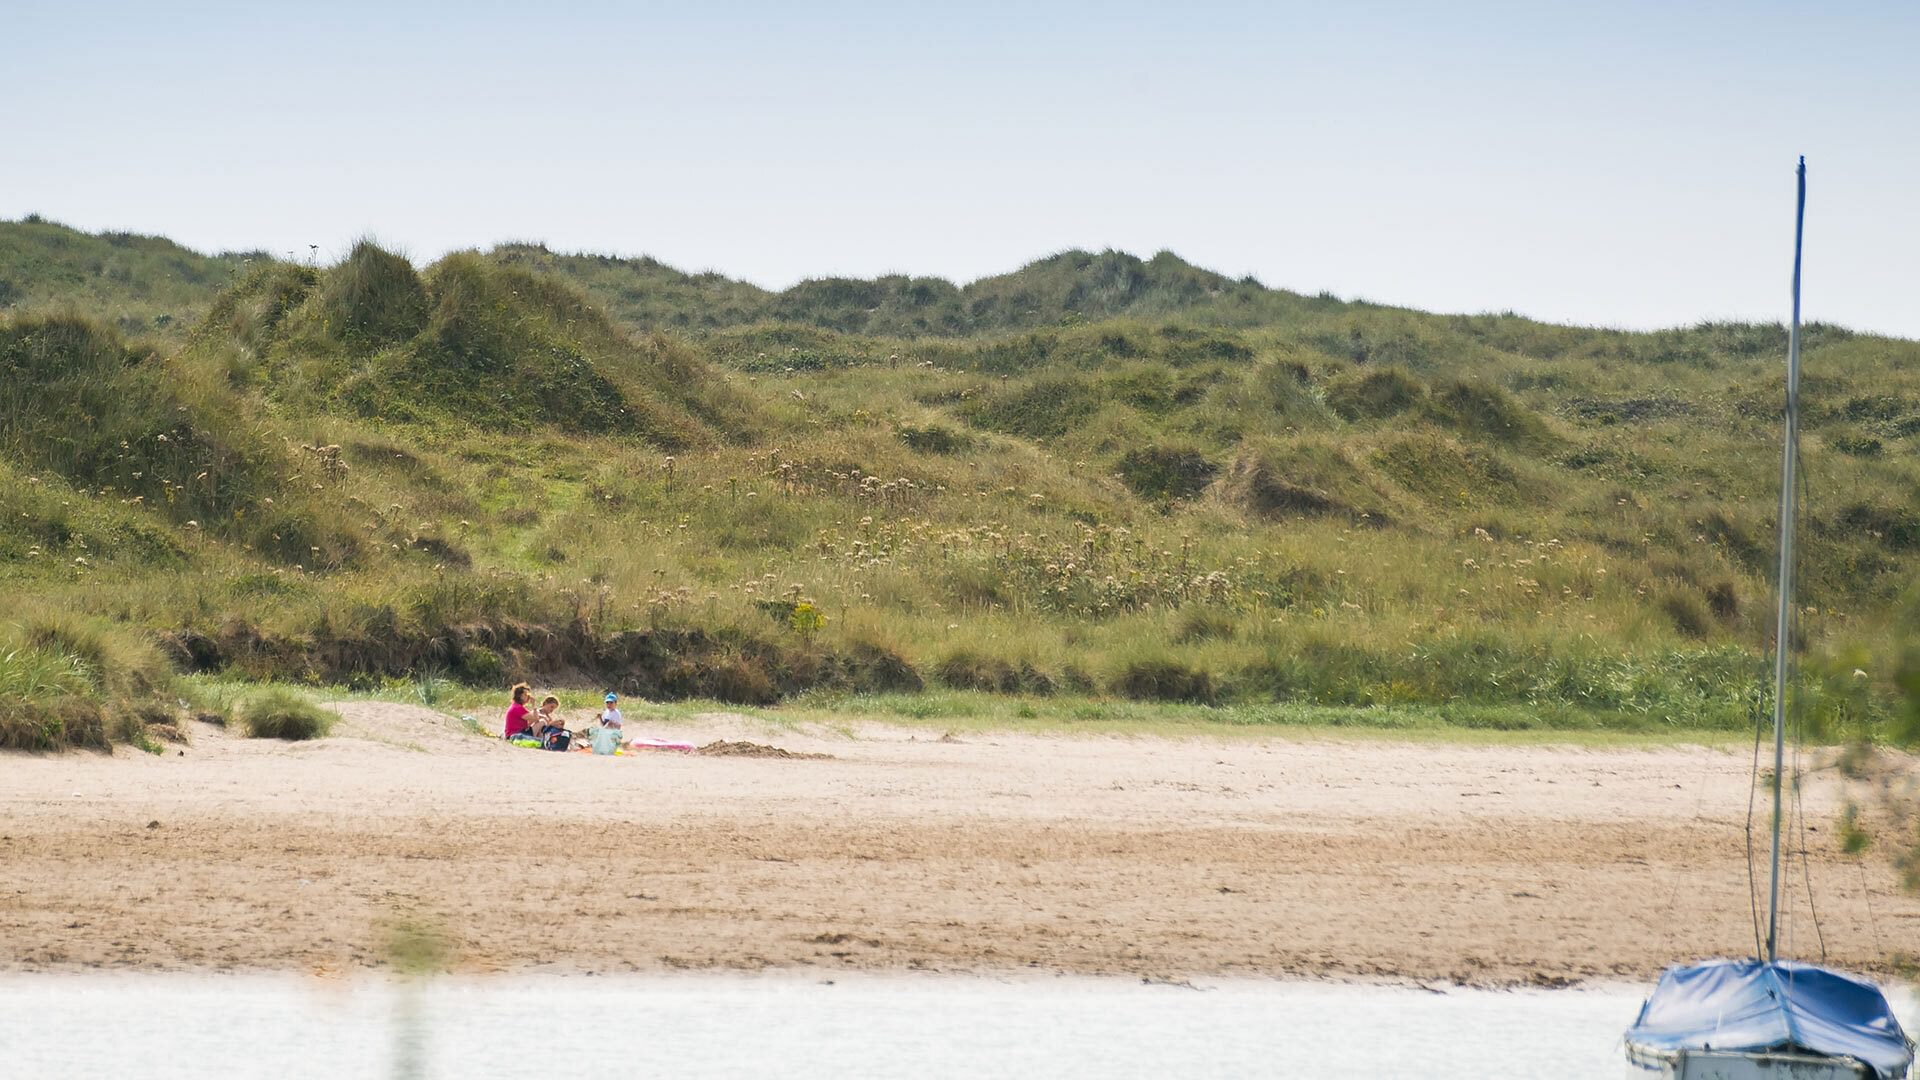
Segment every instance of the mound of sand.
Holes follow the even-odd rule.
[[[731,741],[722,739],[700,746],[694,753],[707,756],[826,760],[832,760],[832,755],[821,753],[793,752],[779,747],[747,741]]]

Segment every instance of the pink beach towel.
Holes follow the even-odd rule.
[[[626,745],[629,750],[656,750],[690,752],[696,748],[691,743],[645,738],[635,738],[629,740]]]

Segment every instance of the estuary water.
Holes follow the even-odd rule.
[[[0,1072],[9,1077],[596,1077],[1040,1077],[1620,1077],[1625,1068],[1618,1036],[1637,1012],[1645,988],[1495,991],[1246,980],[1211,981],[1188,987],[1091,978],[1000,979],[925,975],[812,978],[795,975],[543,976],[446,977],[427,981],[270,975],[76,974],[0,976]],[[1902,1018],[1912,1020],[1915,1001],[1902,999]]]

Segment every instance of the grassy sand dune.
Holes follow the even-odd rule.
[[[1210,274],[1173,258],[1071,252],[966,286],[919,278],[808,282],[779,294],[642,260],[557,255],[531,244],[454,255],[422,268],[366,242],[329,268],[260,259],[199,289],[191,332],[124,335],[108,300],[137,291],[102,265],[34,261],[18,251],[115,249],[118,241],[31,222],[0,224],[13,291],[0,321],[0,578],[26,611],[52,611],[162,656],[172,671],[376,689],[435,679],[490,689],[516,679],[750,704],[964,691],[1073,709],[1133,701],[1235,708],[1248,718],[1332,707],[1484,728],[1741,731],[1765,706],[1781,327],[1715,324],[1649,334],[1552,326],[1509,315],[1447,316],[1289,293]],[[1919,733],[1898,703],[1917,662],[1909,587],[1920,561],[1920,345],[1814,325],[1807,335],[1807,505],[1800,628],[1814,737],[1907,740]],[[45,717],[83,700],[103,716],[178,709],[169,675],[128,679],[27,624],[0,626],[21,698],[9,745],[44,745]]]

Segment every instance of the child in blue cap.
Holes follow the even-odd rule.
[[[604,701],[605,707],[599,718],[600,726],[618,731],[622,729],[622,716],[617,706],[618,696],[615,692],[608,692],[605,696]]]

